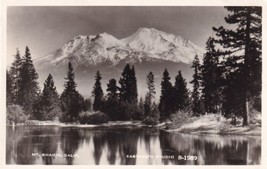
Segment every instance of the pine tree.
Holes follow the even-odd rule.
[[[10,86],[12,89],[13,95],[11,101],[12,99],[12,103],[17,104],[18,104],[18,99],[19,85],[20,77],[20,73],[22,62],[22,60],[20,56],[19,50],[17,48],[17,52],[15,56],[15,61],[13,62],[9,72],[10,77],[12,81],[12,85],[11,83]]]
[[[94,111],[98,111],[102,109],[101,108],[103,107],[103,91],[101,85],[101,80],[102,78],[98,70],[95,77],[95,83],[94,88],[92,94],[94,97],[93,109]]]
[[[242,108],[243,124],[244,126],[249,125],[249,109],[248,104],[251,99],[256,96],[261,94],[261,53],[262,47],[261,43],[262,27],[262,11],[261,7],[247,7],[226,7],[227,10],[232,13],[225,18],[226,23],[230,24],[234,24],[237,28],[229,30],[224,28],[225,27],[213,28],[213,29],[218,37],[218,40],[217,40],[224,49],[224,55],[228,55],[225,62],[225,67],[228,71],[227,75],[232,76],[231,74],[238,75],[235,77],[240,79],[236,82],[242,82],[242,85],[240,87],[240,92],[238,96],[240,99],[239,103]],[[234,82],[227,82],[228,84]]]
[[[70,62],[69,62],[68,66],[67,77],[64,79],[66,80],[65,85],[64,83],[65,88],[63,92],[60,97],[61,103],[61,108],[64,113],[61,120],[67,122],[73,122],[77,120],[80,111],[81,112],[83,109],[83,98],[78,92],[76,89],[77,84],[76,84],[75,80],[75,76],[73,68]]]
[[[161,85],[161,93],[159,106],[160,116],[162,118],[168,118],[171,113],[172,109],[172,96],[171,98],[172,90],[172,85],[170,81],[170,79],[171,79],[167,70],[166,68],[164,71],[162,80]]]
[[[132,66],[130,76],[131,85],[130,89],[131,87],[130,102],[132,104],[137,105],[138,99],[137,83],[136,75],[135,72],[135,68],[133,64]]]
[[[199,115],[204,114],[205,110],[204,109],[203,103],[200,95],[201,93],[200,87],[201,79],[201,72],[199,59],[197,55],[196,55],[193,61],[192,67],[190,67],[194,69],[193,80],[189,83],[193,84],[193,90],[191,98],[192,98],[192,110],[194,114],[195,115]]]
[[[7,105],[11,105],[13,102],[14,94],[12,86],[13,82],[11,77],[8,71],[6,71],[6,103]]]
[[[122,73],[122,76],[119,81],[121,87],[120,88],[120,100],[126,103],[137,105],[137,96],[138,98],[137,89],[137,80],[136,78],[134,66],[133,65],[131,69],[131,66],[128,64],[127,64],[124,69]]]
[[[185,79],[183,77],[181,73],[181,71],[179,71],[178,74],[175,79],[174,92],[172,93],[174,96],[173,100],[172,102],[176,104],[174,106],[173,104],[174,111],[181,110],[182,110],[188,107],[190,103],[189,92],[187,88],[187,84]]]
[[[124,116],[122,112],[124,111],[122,107],[122,103],[119,99],[118,89],[120,89],[117,86],[116,81],[115,79],[111,79],[107,85],[107,98],[104,104],[103,112],[107,114],[108,115],[110,120],[124,120],[123,117]]]
[[[38,75],[36,71],[32,62],[30,51],[28,47],[26,47],[25,54],[22,59],[22,61],[19,73],[18,86],[18,104],[21,105],[28,114],[33,115],[33,105],[38,96],[39,92],[38,81],[37,83],[38,77]]]
[[[151,112],[152,103],[153,103],[155,96],[156,93],[154,83],[154,76],[152,72],[149,72],[149,74],[147,76],[146,82],[147,80],[148,91],[145,98],[145,102],[144,107],[145,115],[148,116]]]
[[[205,108],[206,113],[219,113],[221,108],[221,100],[222,102],[221,94],[222,96],[221,89],[221,84],[223,80],[221,76],[221,71],[219,67],[219,57],[216,53],[215,49],[214,40],[213,38],[209,37],[209,38],[206,44],[206,52],[203,59],[203,65],[201,66],[202,74],[202,90]]]
[[[122,71],[122,76],[119,81],[121,87],[120,88],[120,100],[124,102],[129,102],[130,86],[129,88],[130,84],[130,69],[131,69],[129,64],[127,64],[124,68],[123,73]]]
[[[40,100],[37,110],[38,111],[36,114],[38,113],[37,118],[41,120],[53,120],[57,117],[59,117],[59,113],[61,113],[60,102],[59,96],[56,90],[56,87],[55,87],[53,78],[51,74],[49,74],[44,84],[44,86]]]

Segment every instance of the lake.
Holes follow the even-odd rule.
[[[261,163],[261,137],[254,137],[226,135],[225,136],[217,135],[197,135],[181,134],[173,132],[168,132],[154,128],[126,126],[122,127],[105,127],[87,128],[69,127],[47,126],[16,126],[14,130],[12,127],[7,127],[6,159],[6,164],[21,164],[72,165],[136,165],[140,164],[157,165],[252,165]]]

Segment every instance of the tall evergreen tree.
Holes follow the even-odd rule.
[[[18,86],[18,104],[23,106],[24,110],[31,115],[33,115],[33,105],[38,96],[39,92],[38,81],[37,83],[38,77],[38,75],[32,62],[30,51],[28,47],[26,47],[25,51],[25,55],[23,56],[21,65],[19,73]]]
[[[107,114],[108,115],[110,120],[124,120],[123,109],[122,103],[119,99],[118,89],[119,89],[116,83],[116,81],[115,79],[111,79],[107,85],[107,98],[105,102],[104,103],[104,107],[103,112]]]
[[[152,72],[149,72],[149,74],[147,76],[146,82],[147,80],[148,91],[145,98],[145,102],[144,107],[145,115],[148,116],[151,112],[152,103],[153,103],[155,96],[156,93],[154,83],[154,76]]]
[[[245,7],[225,7],[230,13],[225,19],[226,23],[236,25],[235,29],[230,30],[223,27],[213,28],[213,29],[218,37],[217,43],[218,41],[224,49],[224,55],[228,55],[227,56],[225,63],[226,70],[228,70],[228,76],[233,76],[231,75],[236,74],[239,79],[238,82],[243,82],[239,89],[241,90],[238,96],[241,100],[238,104],[242,107],[243,125],[249,125],[249,107],[248,102],[254,97],[261,94],[261,58],[262,42],[261,38],[262,34],[262,7],[249,7],[243,6]]]
[[[127,64],[124,69],[122,73],[122,76],[119,81],[121,87],[120,88],[120,100],[126,103],[132,104],[136,105],[137,103],[137,96],[138,98],[137,89],[137,79],[136,79],[134,66],[133,65],[131,69],[131,66],[128,64]]]
[[[20,73],[22,63],[22,59],[21,59],[19,50],[17,48],[17,52],[15,56],[15,61],[13,62],[9,72],[10,77],[12,81],[12,84],[10,84],[12,89],[13,95],[12,99],[12,103],[17,104],[18,104],[18,95],[19,89]]]
[[[59,115],[61,112],[59,95],[58,94],[55,87],[53,78],[51,74],[49,74],[44,84],[44,86],[40,100],[37,106],[37,118],[41,120],[53,120],[57,117],[59,117]]]
[[[180,110],[182,110],[188,107],[190,103],[189,92],[187,88],[187,84],[185,79],[183,77],[181,73],[181,71],[179,71],[178,74],[175,79],[174,92],[172,93],[174,96],[172,103],[174,103],[173,108],[175,111]]]
[[[75,76],[73,68],[70,62],[69,61],[67,73],[67,77],[64,79],[66,80],[65,85],[64,83],[65,88],[63,92],[60,97],[61,103],[61,108],[64,113],[61,120],[64,121],[68,122],[72,122],[76,121],[80,111],[82,111],[83,105],[83,98],[78,92],[76,89],[77,84],[76,84],[75,80]]]
[[[210,36],[206,44],[206,52],[203,59],[203,65],[201,66],[202,74],[202,90],[205,108],[206,113],[219,113],[221,108],[221,104],[222,100],[221,95],[222,95],[221,90],[221,84],[223,80],[221,76],[221,73],[219,67],[219,57],[216,53],[215,48],[214,41],[215,40],[211,37]]]
[[[130,90],[131,92],[130,97],[131,95],[130,99],[132,104],[137,105],[138,101],[138,96],[137,85],[137,81],[136,77],[135,68],[133,64],[132,66],[130,75],[131,85],[131,90]]]
[[[171,79],[167,70],[166,68],[164,71],[162,80],[161,85],[161,93],[159,106],[160,116],[162,118],[168,118],[171,113],[172,109],[172,91],[172,85],[170,81],[170,79]]]
[[[193,80],[189,83],[193,84],[193,90],[191,98],[192,98],[192,110],[194,114],[195,115],[199,115],[204,114],[205,110],[204,109],[203,103],[201,97],[200,82],[201,84],[201,72],[199,59],[197,55],[196,55],[193,61],[192,67],[190,67],[194,69]]]
[[[130,79],[130,69],[131,69],[129,64],[126,64],[122,73],[122,76],[119,81],[120,85],[120,100],[124,102],[129,102],[130,84],[129,85]]]
[[[95,81],[94,90],[93,88],[92,94],[94,97],[93,109],[94,111],[98,111],[101,110],[102,106],[103,108],[103,91],[101,85],[101,80],[102,78],[98,70],[95,76]]]

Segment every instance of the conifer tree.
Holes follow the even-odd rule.
[[[221,89],[221,84],[223,80],[221,77],[221,73],[219,67],[219,57],[216,53],[215,48],[214,41],[213,37],[212,39],[210,36],[206,44],[206,52],[203,59],[203,65],[201,66],[202,74],[202,90],[205,108],[206,113],[219,113],[221,108],[221,103],[222,99],[221,94],[222,96]]]
[[[147,76],[146,82],[147,80],[148,91],[145,98],[145,102],[144,107],[145,115],[148,116],[151,112],[151,107],[155,97],[156,91],[155,92],[154,80],[154,76],[152,72],[149,72],[149,74]]]
[[[83,110],[83,98],[78,92],[76,89],[77,84],[76,84],[75,80],[75,76],[73,68],[70,62],[69,61],[67,73],[67,77],[64,79],[66,80],[65,85],[64,83],[65,88],[63,92],[60,97],[61,103],[61,108],[64,113],[61,120],[67,122],[72,122],[76,121],[79,114],[79,112]]]
[[[178,74],[175,79],[174,91],[173,93],[174,97],[172,103],[174,104],[173,107],[174,111],[181,110],[182,110],[188,107],[190,103],[189,92],[187,88],[187,84],[185,79],[183,77],[181,73],[181,71],[179,71]]]
[[[28,113],[31,115],[33,115],[33,105],[38,96],[39,92],[38,81],[37,83],[38,77],[38,75],[32,62],[30,51],[28,47],[26,47],[25,51],[25,55],[23,56],[19,73],[18,86],[18,104],[23,106],[23,109]]]
[[[160,116],[162,118],[168,118],[171,113],[172,109],[172,99],[171,95],[172,91],[172,85],[170,81],[170,79],[171,79],[167,70],[166,68],[164,71],[162,80],[161,85],[161,93],[159,106]]]
[[[38,114],[37,117],[38,119],[43,120],[53,120],[57,117],[59,117],[59,115],[61,112],[59,95],[58,94],[55,87],[53,78],[51,74],[49,74],[44,84],[44,86],[40,100],[37,110],[39,112],[35,113]]]
[[[122,103],[119,99],[118,87],[115,79],[111,79],[107,85],[107,99],[104,103],[104,107],[103,112],[107,114],[108,115],[110,120],[124,120],[123,118],[123,114],[122,112],[124,111],[122,107]]]
[[[236,103],[242,107],[243,124],[244,126],[249,125],[249,107],[248,102],[254,97],[261,94],[261,55],[262,46],[261,42],[262,28],[262,7],[248,7],[245,6],[241,7],[225,7],[230,13],[225,19],[226,23],[235,25],[236,27],[230,30],[223,27],[213,28],[213,29],[218,37],[217,42],[224,48],[223,53],[227,57],[224,65],[227,72],[227,76],[237,75],[235,79],[238,78],[237,82],[242,82],[242,85],[240,87],[240,92],[238,96],[240,101]],[[231,82],[227,82],[228,85]]]
[[[17,104],[18,104],[18,99],[19,85],[20,77],[20,73],[22,62],[22,60],[20,56],[19,50],[17,48],[17,52],[15,56],[15,61],[13,62],[9,72],[10,77],[12,81],[12,84],[9,84],[12,86],[8,86],[12,88],[13,95],[11,101],[12,99],[12,103]]]
[[[101,85],[101,80],[102,78],[98,70],[95,77],[95,83],[94,88],[92,94],[94,97],[93,109],[94,111],[98,111],[102,109],[101,108],[103,107],[103,91]]]
[[[120,89],[120,100],[126,103],[137,105],[137,96],[138,98],[137,89],[137,80],[136,78],[134,66],[133,65],[131,69],[131,66],[128,64],[127,64],[124,69],[122,73],[122,77],[120,78],[119,82],[121,86]]]
[[[130,73],[131,69],[129,64],[126,64],[122,73],[122,76],[119,81],[120,85],[120,100],[124,102],[129,102],[130,86]]]
[[[130,101],[131,99],[131,104],[137,105],[138,99],[137,83],[136,75],[135,70],[135,69],[134,65],[132,65],[130,77],[132,78],[130,78],[131,80],[131,90],[130,90],[131,92],[130,97],[131,95]]]
[[[191,98],[192,98],[192,110],[195,116],[199,115],[204,114],[204,108],[203,103],[201,97],[200,82],[201,84],[201,72],[199,59],[197,55],[196,55],[193,61],[192,67],[190,67],[194,69],[193,80],[189,83],[193,84],[193,90]]]

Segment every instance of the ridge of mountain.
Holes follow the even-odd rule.
[[[133,34],[125,38],[120,40],[113,36],[105,32],[97,35],[79,35],[74,38],[63,45],[62,48],[56,50],[44,57],[37,59],[34,61],[37,65],[42,67],[44,63],[54,64],[56,65],[61,64],[65,64],[70,61],[75,62],[74,64],[91,65],[96,65],[103,62],[109,62],[115,65],[119,62],[124,59],[129,59],[135,58],[140,61],[144,58],[149,59],[159,59],[171,61],[176,62],[182,62],[188,64],[192,62],[195,55],[199,55],[200,56],[204,53],[202,49],[188,40],[181,37],[181,36],[170,34],[157,30],[153,28],[140,28]]]

